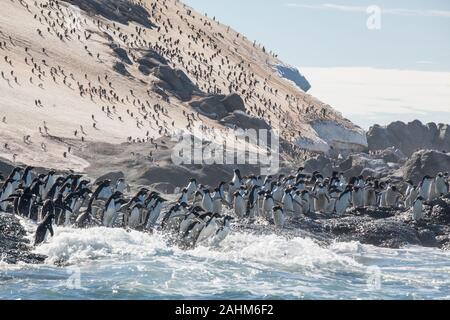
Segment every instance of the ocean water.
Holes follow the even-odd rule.
[[[96,228],[84,230],[59,228],[53,238],[36,249],[36,253],[42,253],[49,257],[44,265],[10,265],[0,262],[0,299],[450,299],[450,252],[433,249],[412,247],[399,250],[383,249],[356,243],[339,243],[323,246],[308,238],[286,238],[275,235],[258,235],[234,232],[217,248],[200,247],[187,251],[168,245],[164,237],[158,234],[153,235],[119,229]],[[64,262],[62,267],[55,266],[55,262]]]

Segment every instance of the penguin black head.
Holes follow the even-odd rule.
[[[283,210],[281,206],[274,206],[273,209],[274,212],[279,211],[283,212]]]

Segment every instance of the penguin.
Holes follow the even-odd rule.
[[[386,191],[386,197],[385,199],[386,203],[386,207],[390,208],[395,207],[397,207],[399,202],[399,199],[403,197],[403,196],[398,190],[396,186],[389,186]]]
[[[276,206],[272,208],[273,214],[273,220],[276,227],[281,229],[284,228],[285,222],[285,216],[283,210],[280,206]]]
[[[145,207],[142,203],[135,203],[130,209],[130,214],[128,215],[124,215],[124,218],[127,217],[127,221],[124,221],[124,225],[127,226],[132,229],[135,229],[139,227],[141,223],[142,219],[142,212]]]
[[[364,199],[363,206],[368,208],[372,208],[376,207],[377,203],[377,196],[375,188],[373,184],[374,183],[369,183],[368,185],[364,187]]]
[[[301,193],[304,190],[296,190],[293,197],[293,201],[294,217],[298,218],[299,217],[303,214],[303,201]]]
[[[410,208],[412,204],[412,201],[410,201],[410,194],[413,189],[414,189],[414,185],[412,181],[413,180],[407,180],[406,182],[407,186],[406,184],[405,196],[405,200],[404,204],[406,208]],[[417,198],[416,196],[415,198],[411,200],[413,200]]]
[[[121,193],[117,192],[116,192],[110,196],[105,205],[105,208],[103,214],[103,226],[111,228],[114,224],[118,216],[118,212],[120,208],[121,205],[125,203],[125,200],[121,199],[122,195]]]
[[[292,190],[291,188],[287,188],[284,193],[283,197],[282,198],[283,212],[284,212],[288,215],[294,215],[294,207],[292,193],[291,195]]]
[[[201,231],[196,241],[196,245],[198,245],[211,239],[217,232],[220,227],[221,222],[220,224],[219,219],[222,217],[218,214],[214,214]]]
[[[36,230],[34,243],[34,247],[44,242],[48,231],[52,235],[50,236],[54,236],[54,233],[52,225],[54,217],[54,209],[53,204],[51,200],[46,200],[43,205],[42,211],[44,215],[44,219],[43,220],[38,226]]]
[[[176,204],[167,212],[162,220],[161,225],[162,230],[177,231],[180,229],[181,222],[186,218],[186,213],[187,205],[186,203],[182,203],[180,204]]]
[[[335,211],[336,215],[341,216],[344,214],[348,207],[349,208],[352,204],[352,200],[353,196],[352,194],[353,190],[352,186],[347,186],[345,190],[341,193],[335,204]]]
[[[271,194],[267,192],[263,202],[263,217],[268,220],[269,219],[272,217],[272,211],[275,203],[273,198]]]
[[[378,198],[379,205],[380,207],[385,208],[387,207],[386,197],[387,193],[387,187],[385,183],[383,182],[381,183],[379,183],[379,200]]]
[[[272,192],[272,197],[274,202],[277,203],[281,203],[284,193],[281,183],[277,182],[279,183],[276,183],[274,188]]]
[[[181,238],[184,244],[186,244],[189,246],[194,246],[196,243],[199,236],[202,231],[207,225],[214,215],[210,212],[209,212],[202,215],[201,215],[194,219],[192,224],[188,226],[187,230],[186,231],[182,236]]]
[[[427,175],[423,177],[422,181],[419,186],[420,188],[419,194],[424,200],[425,201],[429,199],[430,186],[432,182],[434,179],[431,177]]]
[[[85,228],[89,226],[92,222],[94,222],[93,210],[92,210],[94,198],[91,198],[88,203],[88,205],[85,211],[80,214],[77,218],[75,224],[76,227],[81,228]],[[98,223],[99,226],[102,223]]]
[[[195,178],[191,178],[189,181],[189,183],[186,189],[186,195],[188,200],[192,199],[195,193],[198,188],[197,184],[197,180]]]
[[[193,224],[200,215],[200,214],[204,214],[206,212],[200,207],[193,207],[183,221],[180,224],[179,232],[180,236],[185,234],[190,226]]]
[[[151,209],[148,214],[148,219],[145,227],[148,230],[152,229],[156,224],[160,216],[163,205],[166,200],[162,199],[163,198],[158,197],[154,205]]]
[[[240,188],[242,186],[243,182],[240,170],[239,169],[235,169],[237,170],[234,170],[234,175],[232,179],[232,184],[235,189],[236,190]],[[234,190],[231,190],[231,192],[234,192]]]
[[[111,181],[109,180],[105,180],[100,182],[97,184],[97,187],[92,196],[93,197],[97,200],[98,199],[104,200],[109,199],[110,199],[113,194],[112,191],[111,185]]]
[[[325,213],[326,208],[327,208],[330,201],[327,190],[323,184],[319,184],[319,185],[314,198],[314,205],[315,211],[321,213]]]
[[[129,192],[130,191],[130,187],[129,186],[124,178],[119,178],[116,183],[115,190],[115,191],[122,192],[120,193],[124,194],[126,190],[127,191]]]
[[[62,177],[58,177],[50,188],[46,194],[45,199],[53,200],[57,195],[57,193],[59,189],[63,182],[64,178]]]
[[[227,202],[230,204],[232,204],[234,200],[234,195],[237,190],[235,187],[233,182],[231,182],[228,184],[227,197]]]
[[[47,195],[50,190],[55,182],[55,173],[57,173],[53,170],[52,170],[48,172],[44,179],[44,188],[42,196],[45,200],[47,197]]]
[[[354,208],[362,208],[364,205],[364,194],[363,189],[355,185],[353,188],[352,197],[352,201]]]
[[[10,179],[15,182],[16,182],[14,189],[16,188],[20,181],[22,176],[23,169],[19,167],[15,167],[11,172],[7,180],[11,180]]]
[[[222,204],[224,201],[222,194],[219,188],[217,188],[214,193],[211,199],[213,203],[211,212],[215,214],[221,214],[222,212]]]
[[[257,205],[257,201],[259,189],[260,187],[256,184],[251,187],[251,189],[248,194],[247,201],[245,216],[249,218],[252,219],[257,215],[258,210]]]
[[[213,208],[213,201],[210,194],[210,191],[206,189],[203,193],[203,199],[202,197],[201,207],[207,212],[212,212]]]
[[[33,182],[33,175],[32,171],[34,168],[30,166],[27,166],[23,172],[21,180],[24,187],[30,187],[32,182]]]
[[[436,178],[435,185],[435,194],[440,197],[445,195],[449,193],[449,190],[448,183],[445,178],[443,173],[439,173]]]
[[[237,190],[234,194],[234,199],[233,204],[235,216],[240,219],[242,219],[245,217],[246,211],[246,207],[245,200],[241,193],[238,191]]]
[[[430,183],[428,194],[428,201],[431,201],[437,198],[436,187],[436,182],[437,178],[433,178]]]
[[[223,220],[223,224],[216,232],[216,233],[212,238],[210,242],[211,246],[217,247],[220,243],[224,241],[231,231],[231,221],[234,219],[230,216],[226,216]]]
[[[178,200],[178,203],[181,204],[188,204],[189,200],[189,193],[187,188],[184,188],[181,193],[181,195]]]
[[[423,203],[425,200],[422,196],[418,196],[416,200],[413,203],[413,219],[417,222],[423,219],[425,214],[424,213],[423,207]]]
[[[420,190],[419,187],[415,186],[413,186],[409,189],[408,194],[405,198],[405,206],[406,208],[410,208],[413,206],[413,202],[416,200],[419,195]]]
[[[13,179],[15,178],[8,178],[4,183],[2,188],[0,192],[1,192],[0,197],[0,211],[2,211],[6,212],[6,211],[8,207],[8,202],[4,201],[6,200],[13,194],[17,186],[16,184],[16,180]]]
[[[329,195],[330,200],[328,205],[325,211],[328,214],[333,214],[335,211],[336,203],[340,196],[341,192],[336,184],[330,188],[328,193]]]
[[[302,204],[303,214],[309,214],[311,211],[311,207],[310,194],[308,190],[303,190],[301,193]]]

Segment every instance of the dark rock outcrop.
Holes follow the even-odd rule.
[[[400,149],[406,156],[410,156],[418,150],[429,149],[450,152],[450,126],[446,124],[440,124],[430,123],[425,125],[416,120],[407,124],[400,122],[394,122],[385,127],[377,125],[370,128],[367,134],[367,138],[370,151],[384,150],[390,147],[394,147]]]
[[[31,253],[31,247],[28,239],[25,238],[27,234],[23,227],[20,223],[17,218],[10,214],[6,213],[0,213],[0,257],[2,261],[11,264],[22,262],[30,264],[39,264],[44,262],[46,258],[45,256]]]
[[[128,71],[123,63],[119,62],[116,62],[113,67],[114,71],[115,71],[124,76],[131,76],[131,75]]]
[[[187,101],[191,100],[194,93],[201,94],[197,87],[196,87],[185,73],[181,70],[177,69],[173,69],[166,65],[160,65],[160,66],[153,68],[151,72],[154,76],[161,80],[156,85],[161,88],[170,92],[179,99],[183,101]]]
[[[132,65],[133,63],[128,56],[127,51],[124,49],[116,45],[112,44],[111,47],[113,51],[115,56],[120,59],[123,63],[125,63],[129,65]]]
[[[128,0],[62,0],[78,6],[82,10],[92,14],[100,15],[109,20],[115,21],[126,25],[130,22],[135,22],[147,28],[154,28],[155,26],[150,20],[149,11],[138,4]]]
[[[234,128],[249,129],[258,130],[262,129],[269,130],[271,129],[270,125],[265,121],[261,119],[254,117],[250,116],[243,112],[233,112],[233,113],[220,120],[221,123],[227,126]]]
[[[419,183],[425,175],[434,176],[440,172],[447,172],[450,168],[450,153],[444,153],[436,151],[430,150],[422,150],[413,154],[409,160],[405,164],[402,168],[403,177],[407,179],[412,179],[414,183]]]
[[[222,119],[226,117],[230,114],[236,111],[241,111],[245,113],[246,110],[244,102],[238,94],[234,93],[226,96],[224,95],[215,95],[204,98],[197,101],[191,102],[190,105],[204,115],[212,119],[218,120]]]

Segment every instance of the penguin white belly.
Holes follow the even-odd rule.
[[[274,201],[271,199],[265,199],[263,205],[263,214],[266,219],[268,219],[271,217],[274,204]]]
[[[212,247],[213,246],[217,246],[226,239],[226,237],[230,234],[231,230],[232,229],[228,226],[224,226],[224,227],[218,230],[216,234],[213,238],[211,242]]]
[[[221,214],[222,212],[222,203],[221,199],[218,199],[214,200],[212,213],[217,214]]]
[[[283,228],[285,223],[285,218],[284,213],[279,210],[278,210],[273,213],[273,217],[275,225],[278,228]]]
[[[295,217],[299,217],[303,214],[303,210],[302,201],[300,197],[296,197],[295,196],[293,205],[294,211],[294,215]]]
[[[107,188],[103,188],[100,193],[99,192],[98,198],[103,199],[107,199],[111,197],[112,195],[112,189],[109,187],[105,187]]]
[[[213,208],[213,204],[211,199],[209,197],[205,197],[202,199],[202,203],[201,205],[204,211],[205,210],[207,212],[212,212]]]
[[[140,225],[141,221],[141,212],[139,209],[135,208],[136,209],[133,209],[128,220],[128,226],[133,229],[137,228]]]
[[[436,183],[434,179],[430,184],[428,194],[428,201],[432,201],[432,200],[436,199],[437,196],[436,191]]]
[[[294,215],[294,208],[292,200],[293,199],[289,196],[285,196],[283,199],[283,208],[284,212],[288,215]]]
[[[427,199],[428,199],[429,193],[430,183],[426,181],[424,181],[420,189],[420,193],[419,193],[422,198]]]
[[[113,223],[114,225],[115,217],[117,216],[115,204],[114,204],[112,200],[111,202],[106,210],[104,214],[103,221],[103,225],[106,227],[112,227]]]
[[[218,224],[216,219],[213,219],[200,233],[200,234],[197,240],[197,244],[199,244],[208,240],[210,240],[211,237],[214,236],[219,228]]]
[[[241,197],[235,199],[234,204],[235,213],[236,217],[241,219],[244,218],[245,214],[245,200]]]
[[[438,179],[436,182],[435,187],[436,191],[436,195],[439,196],[446,195],[448,193],[448,189],[446,184],[445,183],[444,179]]]
[[[314,203],[315,211],[318,212],[323,213],[328,204],[328,200],[325,195],[326,194],[318,194],[316,198],[314,199]]]

